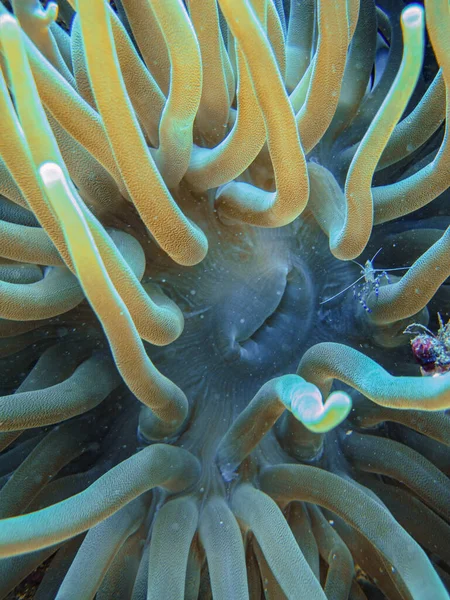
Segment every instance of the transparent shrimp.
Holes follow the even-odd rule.
[[[380,285],[383,279],[390,283],[389,273],[393,271],[406,270],[410,267],[400,267],[383,270],[374,268],[373,263],[376,258],[383,248],[380,248],[371,259],[366,261],[363,265],[356,261],[352,261],[361,268],[361,276],[354,281],[348,286],[331,297],[326,299],[320,303],[322,305],[334,299],[352,288],[354,298],[358,300],[366,312],[372,312],[366,303],[367,299],[372,292],[375,292],[376,299],[378,298]]]

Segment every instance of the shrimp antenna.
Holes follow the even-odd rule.
[[[364,269],[364,266],[360,264],[360,263],[355,260],[352,259],[351,262],[353,262],[353,263],[358,265],[361,269]]]
[[[382,246],[374,255],[370,261],[372,264],[373,262],[378,255],[382,250]]]
[[[406,270],[410,268],[410,266],[406,266],[404,267],[400,267],[384,269],[373,269],[374,272],[389,272],[402,270]],[[375,254],[369,262],[372,264],[375,259],[381,251],[382,249],[381,247]],[[355,262],[357,261],[352,261]]]
[[[345,288],[336,294],[329,298],[319,303],[321,305],[330,301],[334,299],[345,292],[351,288],[362,279],[366,276],[362,275],[356,280]]]
[[[370,264],[372,264],[374,260],[381,251],[382,249],[381,247],[369,261]],[[351,262],[352,262],[357,265],[362,269],[366,268],[365,267],[357,261],[352,259]]]
[[[374,269],[375,272],[382,272],[380,271],[387,272],[398,271],[403,270],[407,270],[412,267],[408,266],[405,266],[403,267],[392,268],[384,269]]]

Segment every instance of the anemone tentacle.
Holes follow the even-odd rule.
[[[449,154],[450,8],[443,0],[325,0],[0,0],[0,543],[0,599],[243,600],[450,600],[450,267]]]

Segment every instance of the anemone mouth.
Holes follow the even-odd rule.
[[[254,363],[264,360],[264,355],[268,349],[276,347],[281,356],[277,360],[272,355],[272,362],[275,369],[286,363],[285,355],[289,353],[296,354],[300,339],[304,339],[311,328],[312,314],[312,308],[315,303],[315,291],[307,275],[296,267],[292,267],[284,275],[283,288],[277,286],[275,290],[274,307],[261,322],[249,331],[242,332],[236,336],[236,342],[240,347],[241,360],[247,363]],[[300,333],[297,327],[297,323],[302,323],[304,330]]]
[[[326,331],[315,328],[314,312],[326,280],[334,276],[348,279],[352,275],[348,265],[338,263],[329,254],[321,255],[327,239],[307,218],[304,223],[296,222],[294,226],[258,231],[233,224],[224,225],[214,220],[207,229],[210,245],[209,254],[205,261],[187,272],[176,267],[168,268],[163,263],[156,280],[172,300],[180,306],[185,318],[185,330],[178,341],[156,353],[152,352],[158,366],[186,390],[186,384],[178,373],[172,371],[176,356],[188,352],[194,338],[196,350],[208,366],[205,370],[222,380],[222,376],[235,377],[262,383],[269,373],[275,376],[292,369],[303,352],[312,344],[332,338],[332,331],[336,329],[338,321],[330,319]],[[347,313],[346,320],[350,329],[353,317],[350,305],[336,302],[334,307]],[[221,385],[210,382],[215,389]]]
[[[286,277],[286,280],[282,289],[277,289],[275,293],[277,297],[276,306],[271,310],[269,310],[267,315],[259,325],[255,325],[250,331],[241,333],[236,336],[236,342],[242,345],[251,340],[258,344],[259,335],[264,335],[265,330],[276,328],[276,324],[275,321],[277,318],[285,304],[288,284],[289,272]],[[245,325],[245,320],[243,319],[239,319],[240,324]]]

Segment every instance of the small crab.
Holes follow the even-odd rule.
[[[439,329],[436,335],[423,325],[415,323],[411,324],[405,329],[404,333],[416,335],[411,341],[413,355],[420,366],[420,371],[423,376],[436,376],[450,371],[450,319],[445,326],[440,314],[438,312]]]
[[[384,277],[389,284],[390,282],[388,272],[400,270],[406,270],[410,267],[400,267],[383,270],[374,268],[372,264],[382,249],[381,247],[370,260],[366,260],[363,267],[359,262],[353,260],[361,269],[361,276],[345,288],[333,296],[321,302],[323,304],[332,300],[353,287],[353,297],[357,299],[367,313],[372,312],[365,301],[373,291],[378,299],[380,285]],[[357,285],[361,280],[365,280],[362,284]]]

